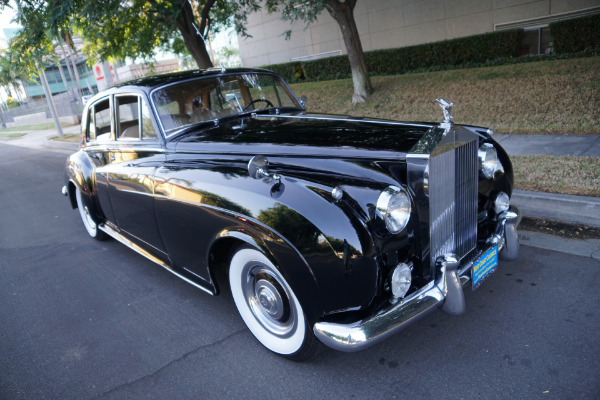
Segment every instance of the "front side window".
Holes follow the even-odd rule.
[[[117,133],[119,140],[140,140],[139,111],[139,96],[115,96],[117,111],[118,126]]]
[[[263,74],[232,74],[198,79],[168,86],[154,92],[152,99],[156,107],[161,122],[167,135],[194,124],[240,113],[275,108],[301,108],[292,94],[277,76]]]

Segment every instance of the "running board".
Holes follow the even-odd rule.
[[[98,228],[113,238],[146,258],[162,267],[174,275],[199,289],[213,296],[216,294],[213,290],[203,286],[201,284],[190,279],[173,269],[173,268],[138,245],[125,237],[120,233],[105,224],[100,224]]]

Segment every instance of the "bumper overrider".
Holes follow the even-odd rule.
[[[389,337],[438,308],[451,315],[461,315],[465,310],[465,302],[462,286],[471,280],[470,272],[474,259],[459,260],[454,254],[444,254],[437,259],[436,265],[437,271],[436,278],[420,289],[403,300],[384,309],[372,316],[355,322],[346,324],[326,322],[319,322],[314,325],[313,330],[317,338],[324,344],[336,350],[351,352],[362,350]],[[511,206],[509,210],[499,215],[495,232],[489,237],[485,246],[480,246],[480,250],[484,250],[497,246],[500,260],[509,261],[517,258],[519,250],[517,228],[521,219],[521,215],[517,208]]]

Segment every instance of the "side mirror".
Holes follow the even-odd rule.
[[[261,155],[256,156],[252,157],[248,164],[248,171],[250,176],[255,179],[266,179],[269,181],[276,180],[280,185],[281,181],[281,176],[275,173],[271,174],[268,170],[268,160],[265,156]]]
[[[307,103],[307,97],[306,95],[302,95],[299,100],[300,104],[303,108],[305,108]]]
[[[252,157],[248,164],[248,168],[249,174],[252,178],[257,179],[261,179],[269,176],[268,169],[267,171],[268,162],[267,158],[262,155],[259,155]]]

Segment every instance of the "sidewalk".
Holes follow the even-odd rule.
[[[75,151],[79,148],[79,142],[65,142],[49,140],[49,138],[57,136],[57,132],[55,128],[45,130],[13,131],[9,133],[25,133],[24,136],[17,138],[0,138],[0,143],[3,143],[17,146],[38,149],[46,147],[55,147]],[[81,126],[78,124],[65,127],[62,128],[64,135],[75,134],[79,135],[81,131]]]
[[[524,155],[539,154],[555,156],[581,156],[600,157],[600,135],[568,135],[546,134],[496,134],[492,137],[507,151],[509,155]]]

